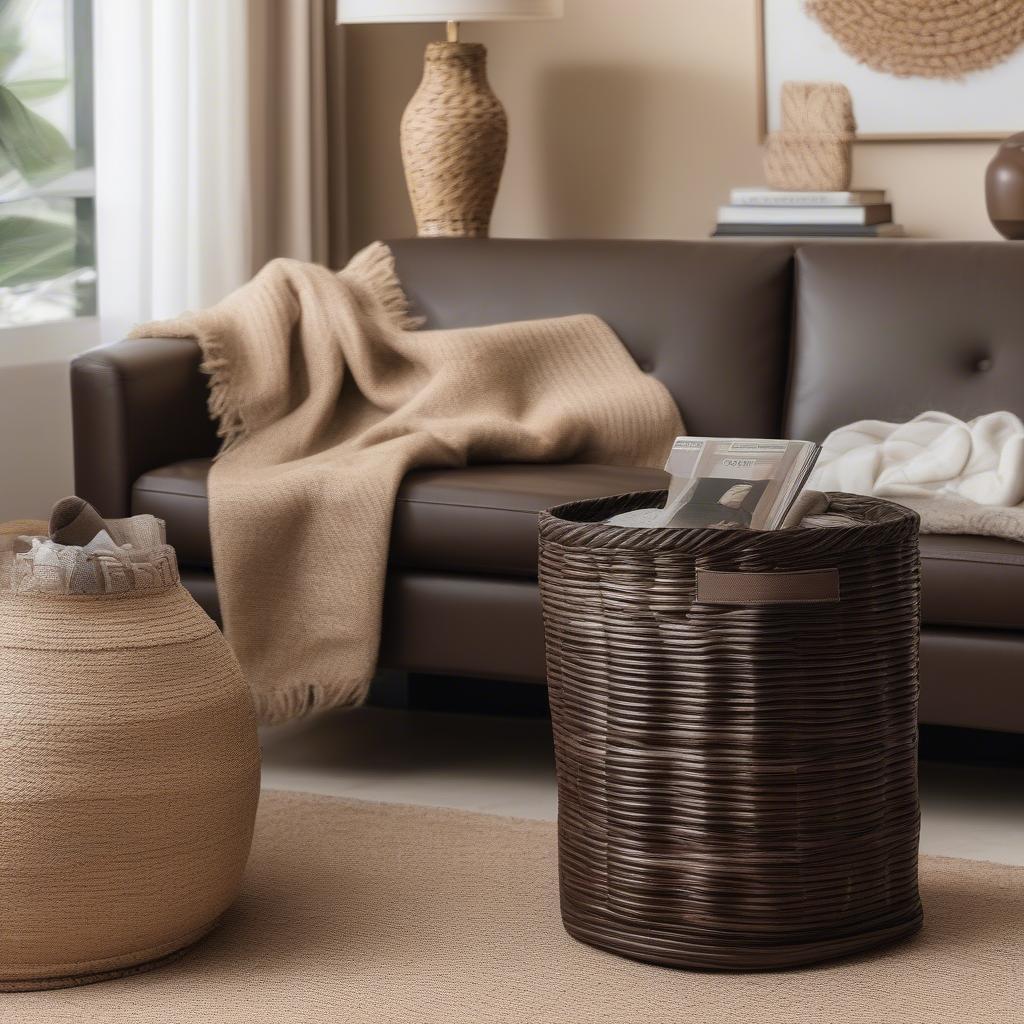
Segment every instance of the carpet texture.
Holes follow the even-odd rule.
[[[0,1018],[7,1024],[130,1024],[384,1022],[403,1024],[523,1022],[527,1024],[631,1024],[637,1022],[760,1024],[901,1022],[1019,1024],[1024,997],[1024,869],[940,857],[922,860],[925,930],[902,945],[815,968],[779,973],[731,975],[684,972],[638,964],[582,946],[564,934],[558,916],[553,824],[430,809],[356,802],[310,795],[269,792],[263,795],[244,893],[221,927],[182,959],[151,973],[79,989],[0,996]]]

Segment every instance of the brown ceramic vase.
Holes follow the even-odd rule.
[[[986,201],[988,214],[993,225],[1004,238],[1012,240],[1024,239],[1024,133],[1019,133],[1006,140],[998,149],[986,171]]]

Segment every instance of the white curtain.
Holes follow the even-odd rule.
[[[331,141],[339,147],[339,98],[327,94],[340,77],[327,61],[341,52],[322,0],[95,0],[94,11],[98,260],[100,316],[106,341],[117,340],[135,323],[209,305],[245,281],[267,259],[277,255],[328,261],[330,224],[340,219],[329,210],[329,183],[338,183],[328,165]],[[335,121],[335,138],[328,140],[329,118]]]

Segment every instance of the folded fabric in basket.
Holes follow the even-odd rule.
[[[866,419],[837,429],[826,438],[810,485],[821,490],[833,490],[888,497],[919,512],[923,533],[973,533],[1024,541],[1024,423],[1009,411],[989,413],[966,422],[948,414],[931,410],[903,424]]]
[[[148,514],[119,520],[103,520],[90,505],[80,498],[72,497],[59,501],[51,514],[48,536],[21,535],[11,551],[11,560],[2,575],[10,588],[19,593],[80,594],[116,593],[165,587],[178,581],[178,574],[174,550],[166,544],[164,522]]]

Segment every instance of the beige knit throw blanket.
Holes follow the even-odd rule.
[[[275,724],[314,710],[358,703],[364,698],[376,663],[391,522],[396,493],[405,474],[416,467],[456,467],[471,463],[573,461],[660,467],[681,425],[677,408],[663,385],[639,369],[610,327],[592,315],[452,330],[416,330],[396,275],[390,249],[378,242],[359,253],[341,273],[293,260],[275,259],[247,284],[208,310],[135,328],[132,337],[193,337],[200,343],[210,381],[209,406],[225,441],[209,477],[210,522],[215,569],[225,630],[256,696],[262,722]]]

